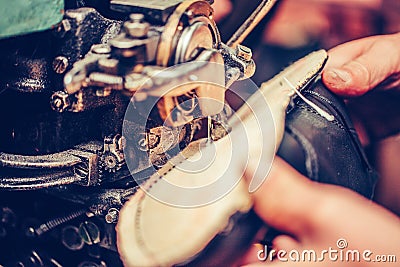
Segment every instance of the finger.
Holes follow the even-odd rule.
[[[261,253],[265,253],[265,246],[261,244],[257,243],[256,243],[252,245],[241,260],[240,265],[244,265],[254,263],[259,263],[260,261],[259,256],[261,250]],[[263,254],[262,256],[264,256]]]
[[[337,94],[348,97],[357,96],[364,94],[375,87],[389,76],[400,70],[400,53],[394,36],[380,36],[369,39],[365,42],[361,39],[359,44],[365,44],[364,49],[358,46],[356,41],[347,47],[345,45],[334,50],[330,54],[331,58],[335,58],[327,66],[323,74],[323,80],[327,87]],[[349,61],[341,65],[346,56]],[[338,56],[340,52],[342,56]]]
[[[285,251],[290,251],[295,250],[300,251],[300,245],[298,241],[291,237],[286,235],[282,235],[277,237],[273,241],[273,250],[269,250],[266,246],[258,243],[257,244],[253,244],[242,259],[240,265],[244,265],[254,263],[259,263],[263,261],[267,261],[271,262],[276,255],[278,251],[284,250]],[[264,254],[267,253],[267,255]]]
[[[375,42],[376,37],[369,37],[371,38],[366,38],[345,43],[337,46],[333,48],[328,51],[328,60],[325,66],[325,69],[338,68],[361,55],[367,50],[368,50],[373,42]]]
[[[273,241],[273,247],[276,251],[283,250],[287,251],[296,250],[300,251],[300,244],[297,240],[290,236],[286,235],[279,235],[281,236],[277,236]]]
[[[309,228],[304,225],[309,224],[309,218],[313,217],[310,208],[318,202],[318,198],[315,193],[314,187],[314,183],[310,181],[299,173],[291,166],[278,157],[274,161],[270,172],[266,180],[257,191],[253,193],[254,203],[254,209],[263,220],[270,226],[282,231],[287,232],[296,236],[302,233],[304,229]]]

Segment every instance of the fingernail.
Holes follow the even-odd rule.
[[[349,72],[339,69],[331,69],[326,72],[326,75],[330,77],[331,79],[341,83],[346,83],[350,81],[351,80],[351,76]]]

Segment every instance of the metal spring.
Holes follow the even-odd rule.
[[[86,213],[86,209],[80,209],[82,210],[75,211],[68,214],[64,216],[55,218],[48,221],[42,224],[38,227],[34,228],[34,231],[37,236],[40,236],[44,234],[62,224],[72,220]]]

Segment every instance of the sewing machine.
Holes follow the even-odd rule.
[[[225,101],[225,93],[233,83],[250,78],[255,70],[251,49],[240,44],[275,4],[275,0],[264,0],[236,32],[226,44],[222,43],[213,15],[212,1],[200,0],[181,0],[147,1],[139,0],[79,1],[35,0],[23,7],[16,2],[2,4],[0,23],[1,84],[0,175],[1,204],[0,251],[0,264],[14,264],[21,266],[121,266],[116,243],[115,225],[118,221],[120,210],[129,199],[136,198],[157,180],[213,143],[224,142],[234,128],[247,127],[246,118],[270,109],[272,118],[280,109],[285,114],[283,102],[293,100],[295,94],[316,79],[327,58],[325,50],[318,52],[292,66],[277,78],[266,83],[259,95],[235,113]],[[171,265],[186,263],[209,244],[203,240],[185,254],[153,262],[139,259],[134,265]],[[269,152],[271,161],[283,135],[284,115],[277,124],[282,125],[280,133],[270,135],[272,145],[278,145]],[[251,209],[251,202],[242,187],[240,194],[243,198],[239,210],[246,215]],[[311,109],[328,121],[336,118],[311,103]],[[248,229],[246,244],[251,241],[261,222],[253,218],[254,229]],[[293,90],[292,95],[281,98],[272,93],[284,87]],[[369,180],[356,186],[368,196],[373,181]],[[217,221],[227,223],[237,210],[233,209],[228,214],[222,213]],[[220,233],[211,227],[204,234],[208,241]],[[254,113],[252,107],[260,104],[260,99],[265,99],[263,108]],[[202,260],[215,257],[203,255]],[[22,248],[12,253],[15,247]]]

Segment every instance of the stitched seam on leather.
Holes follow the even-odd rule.
[[[308,93],[317,98],[326,102],[334,109],[338,116],[342,119],[343,123],[340,123],[344,126],[345,131],[349,131],[351,133],[350,137],[353,143],[354,147],[358,152],[361,158],[361,159],[367,168],[368,172],[374,172],[374,171],[367,158],[359,143],[353,133],[357,133],[354,128],[349,126],[346,119],[345,118],[342,114],[342,112],[327,98],[323,96],[316,92],[309,90],[305,90],[304,93]]]
[[[323,117],[313,109],[309,107],[304,104],[300,103],[297,103],[298,107],[306,110],[314,114],[320,116],[318,117]],[[330,122],[333,123],[339,127],[340,129],[345,130],[347,129],[336,119]]]
[[[363,163],[367,169],[366,172],[367,172],[367,176],[371,183],[376,184],[377,178],[376,172],[373,169],[370,164],[365,155],[359,146],[356,140],[355,141],[352,132],[351,134],[351,129],[354,129],[347,126],[349,125],[344,126],[335,119],[335,120],[331,122],[333,123],[346,132],[349,131],[350,133],[350,140],[352,140],[352,146],[353,144],[355,150],[358,151],[358,152],[360,159]],[[310,112],[317,115],[318,116],[322,116],[319,114],[314,110],[302,103],[297,103],[297,106],[302,109]],[[372,198],[374,191],[372,191]],[[308,173],[308,168],[307,171]]]
[[[305,94],[307,93],[312,95],[322,100],[331,105],[332,105],[332,102],[328,99],[321,95],[313,91],[309,90],[305,90],[304,93]]]
[[[311,95],[316,98],[320,101],[323,101],[329,104],[330,107],[335,111],[337,116],[334,117],[339,117],[341,118],[341,122],[340,123],[347,129],[354,129],[351,127],[347,124],[347,119],[343,116],[343,112],[335,105],[334,105],[332,101],[329,100],[329,99],[318,93],[310,90],[306,90],[305,93],[307,93]]]

